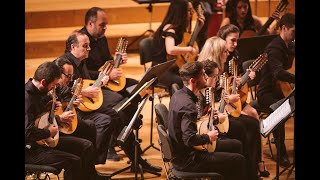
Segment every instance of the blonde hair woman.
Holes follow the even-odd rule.
[[[214,36],[207,39],[199,55],[198,60],[199,61],[204,61],[208,59],[213,61],[217,63],[218,65],[219,70],[219,74],[222,74],[220,73],[224,72],[224,64],[229,54],[229,53],[226,46],[226,41],[219,37],[215,36]]]

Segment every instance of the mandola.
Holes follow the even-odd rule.
[[[46,126],[51,126],[58,127],[57,121],[56,121],[54,113],[56,100],[57,98],[56,99],[55,87],[54,87],[51,94],[52,96],[52,104],[50,112],[47,112],[40,116],[35,122],[35,126],[42,129],[48,127]],[[57,146],[59,139],[59,130],[56,135],[53,137],[48,137],[47,139],[43,139],[35,142],[38,142],[36,143],[43,146],[52,147],[52,148]]]
[[[82,86],[83,86],[83,82],[82,78],[77,78],[79,79],[75,80],[74,84],[71,91],[73,92],[73,95],[70,101],[68,102],[62,102],[62,107],[58,109],[55,113],[55,114],[59,115],[66,111],[70,111],[71,109],[75,115],[71,122],[61,122],[59,126],[59,131],[65,134],[71,134],[76,130],[78,122],[75,108],[73,104],[74,100],[78,97],[81,92]]]

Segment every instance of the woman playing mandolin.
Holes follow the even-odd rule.
[[[184,47],[177,46],[182,43],[184,33],[187,32],[189,20],[192,18],[193,12],[193,8],[192,3],[185,0],[176,0],[171,2],[168,11],[164,19],[154,35],[153,43],[152,60],[152,66],[162,63],[175,58],[174,56],[182,54],[185,55],[195,55],[198,53],[197,49],[192,46],[182,46]],[[176,66],[171,68],[164,72],[159,80],[159,82],[165,85],[170,88],[171,84],[176,83],[182,88],[183,84],[178,72],[178,67]],[[204,18],[203,16],[198,18],[199,22],[199,29],[203,28]]]
[[[261,20],[258,16],[252,14],[251,6],[249,0],[228,0],[227,4],[226,5],[226,11],[230,13],[229,17],[224,18],[221,23],[220,27],[222,27],[228,24],[233,24],[237,26],[240,30],[240,37],[251,37],[255,35],[263,28],[263,24]],[[275,19],[279,19],[280,15],[280,10],[276,8],[276,11],[272,14],[272,18]],[[265,30],[267,31],[261,32],[259,33],[261,34],[275,34],[274,30],[270,29]]]

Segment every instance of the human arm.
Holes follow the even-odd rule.
[[[182,115],[181,121],[182,139],[185,145],[191,147],[195,146],[200,145],[206,144],[210,142],[210,138],[208,134],[197,134],[196,118],[196,113],[189,113],[195,111],[193,110],[188,110],[186,111],[182,110],[178,113]]]
[[[284,64],[287,60],[288,62],[288,57],[284,53],[283,51],[277,48],[270,48],[270,49],[268,52],[268,61],[267,65],[268,65],[273,77],[278,80],[291,83],[295,83],[295,76],[296,75],[292,74],[286,70],[285,71]],[[292,61],[290,65],[291,68],[292,63]]]
[[[191,46],[182,47],[175,45],[175,36],[176,38],[175,30],[173,29],[169,29],[164,32],[162,37],[165,39],[165,46],[167,54],[172,55],[179,55],[181,53],[189,53],[193,55],[197,53],[197,49]],[[164,27],[164,29],[170,28],[168,27],[172,26],[169,24]]]

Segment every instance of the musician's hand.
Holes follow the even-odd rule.
[[[47,129],[50,131],[50,137],[54,137],[58,132],[59,131],[57,126],[53,125],[49,125]]]
[[[103,77],[101,81],[102,81],[102,83],[104,86],[107,85],[110,78],[109,75],[107,75]]]
[[[199,51],[195,48],[191,46],[188,46],[189,50],[187,53],[191,55],[196,55],[198,52]]]
[[[122,56],[121,64],[126,64],[128,59],[127,53],[123,53]]]
[[[62,108],[62,103],[60,101],[56,101],[55,106],[55,107],[54,111],[56,111],[61,108]]]
[[[227,102],[225,103],[231,104],[229,103],[233,103],[239,100],[240,98],[240,94],[233,94],[229,95],[226,95],[224,98],[224,100]]]
[[[200,23],[199,25],[201,25],[199,27],[200,29],[204,26],[205,18],[203,14],[202,13],[199,17],[198,15],[198,19]]]
[[[110,74],[109,73],[110,79],[111,80],[119,80],[122,75],[122,70],[119,68],[113,68]]]
[[[63,112],[61,115],[59,115],[61,121],[64,122],[71,122],[73,119],[75,115],[73,112],[73,111],[70,110],[68,111]]]
[[[218,112],[215,108],[213,114],[213,118],[215,121],[218,117]]]
[[[216,141],[218,137],[219,134],[217,130],[215,129],[212,130],[207,133],[209,137],[211,142]]]
[[[253,80],[256,76],[256,75],[255,71],[252,71],[249,69],[246,70],[250,72],[249,75],[250,79]]]
[[[84,89],[83,88],[81,92],[82,96],[92,98],[98,97],[98,94],[100,90],[99,87],[93,86],[88,86],[88,87]]]
[[[219,123],[223,123],[227,118],[227,117],[228,116],[223,113],[218,112],[217,117],[218,115]]]
[[[81,102],[83,99],[81,94],[79,95],[78,95],[76,99],[73,101],[73,105],[76,107],[78,107]]]
[[[276,9],[272,15],[273,18],[278,21],[279,19],[280,21],[280,13],[281,13],[279,9]]]

